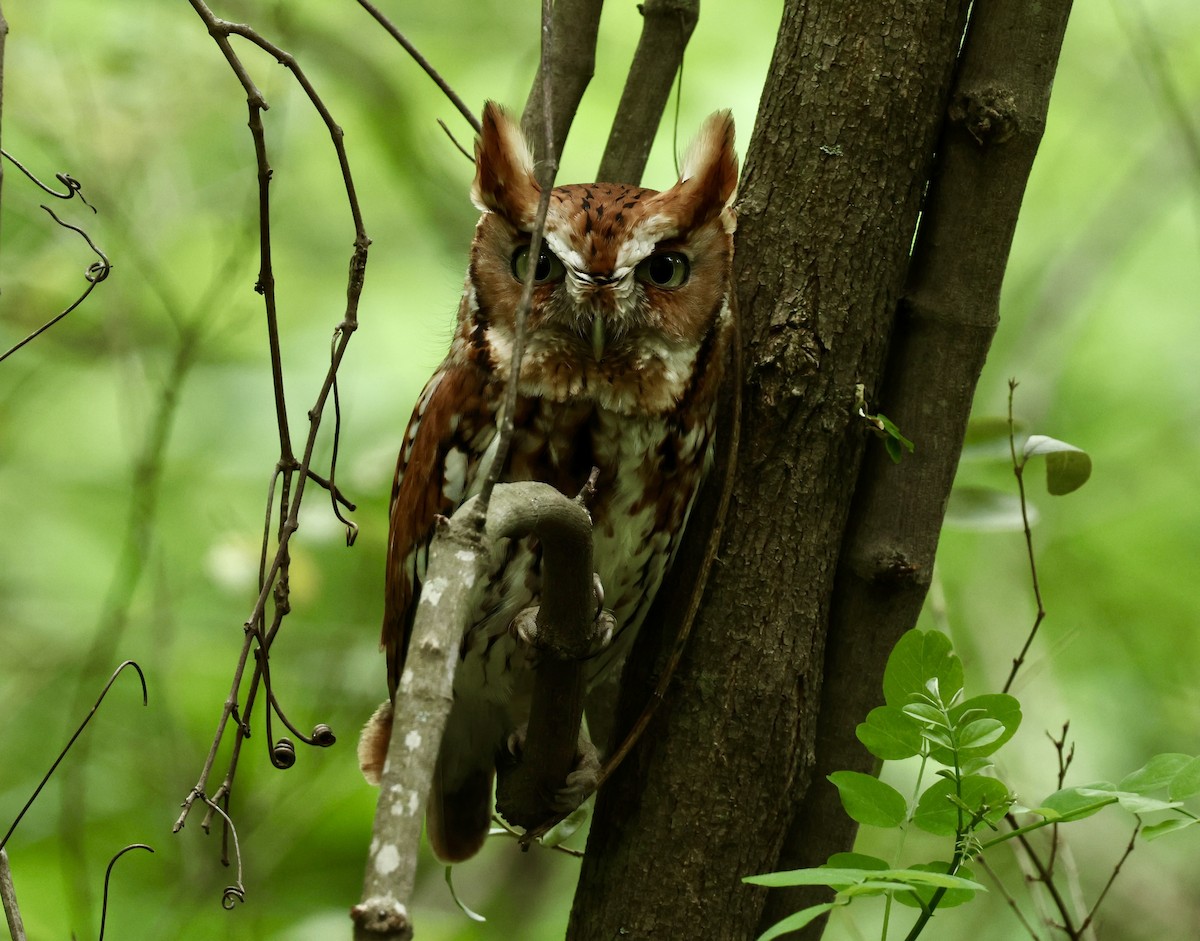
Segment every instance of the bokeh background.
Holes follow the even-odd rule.
[[[6,348],[78,296],[91,255],[80,237],[53,224],[39,202],[85,228],[116,265],[110,278],[67,320],[0,366],[0,822],[5,830],[118,661],[134,657],[146,671],[151,701],[143,709],[132,674],[125,675],[8,846],[30,938],[96,937],[105,864],[126,843],[149,842],[156,852],[128,854],[114,869],[109,938],[312,939],[348,936],[347,909],[358,898],[374,800],[352,757],[357,730],[385,691],[377,647],[388,492],[396,448],[414,398],[448,345],[475,213],[467,197],[471,168],[434,122],[443,117],[465,143],[471,131],[407,57],[351,0],[226,0],[216,14],[250,24],[297,57],[344,129],[372,245],[360,320],[341,372],[341,485],[358,504],[359,542],[350,550],[322,492],[310,487],[293,551],[292,612],[274,649],[272,672],[280,703],[301,729],[326,721],[340,738],[332,750],[302,749],[287,773],[269,766],[259,717],[241,763],[233,806],[245,867],[246,903],[221,910],[220,835],[204,836],[196,813],[178,836],[169,829],[197,778],[225,697],[253,599],[267,484],[279,452],[257,272],[254,164],[244,94],[187,2],[50,0],[4,7],[11,26],[5,63],[3,146],[45,180],[67,171],[99,212],[49,199],[6,165],[0,240],[0,347]],[[1191,0],[1105,0],[1077,5],[1066,39],[1045,139],[1028,190],[1004,292],[1002,323],[976,399],[977,416],[1003,415],[1010,376],[1020,380],[1016,408],[1026,430],[1070,440],[1093,455],[1094,479],[1074,496],[1049,498],[1033,478],[1039,569],[1049,615],[1017,688],[1027,719],[1002,766],[1030,803],[1055,788],[1056,758],[1046,736],[1070,720],[1075,783],[1119,778],[1158,751],[1200,752],[1200,497],[1200,8]],[[292,437],[302,440],[342,311],[352,229],[328,135],[286,71],[264,53],[236,44],[267,100],[277,278]],[[997,690],[1034,617],[1021,534],[950,527],[944,535],[927,623],[947,626],[967,665],[970,693]],[[418,895],[423,938],[561,938],[579,865],[572,859],[499,841],[455,875],[460,895],[489,921],[480,927],[458,914],[431,859]],[[392,3],[382,5],[477,111],[487,96],[520,107],[536,67],[537,4],[480,0]],[[685,63],[679,145],[714,107],[732,107],[743,143],[748,140],[782,4],[706,2]],[[1199,832],[1138,847],[1102,910],[1101,937],[1120,940],[1200,937]],[[633,3],[610,3],[602,22],[596,74],[562,161],[561,181],[591,179],[641,24]],[[1096,897],[1133,824],[1113,811],[1068,830],[1082,895]],[[938,916],[930,937],[1027,938],[993,892],[991,901]],[[1003,461],[982,447],[964,460],[962,481],[1012,489]],[[652,153],[647,185],[674,180],[669,123]],[[868,911],[831,927],[836,939],[879,936]],[[1020,875],[1001,852],[996,864],[1020,893]],[[863,832],[863,847],[890,855],[877,833]],[[331,412],[317,451],[328,462]]]

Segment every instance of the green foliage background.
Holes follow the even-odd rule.
[[[274,650],[272,673],[283,707],[301,728],[328,721],[340,738],[333,750],[303,750],[290,772],[270,768],[259,721],[241,765],[233,807],[245,862],[246,904],[222,911],[218,836],[204,837],[195,813],[181,835],[170,835],[178,804],[195,781],[226,694],[252,599],[267,481],[278,453],[257,272],[254,166],[243,93],[188,3],[176,2],[51,0],[4,7],[11,25],[4,80],[3,146],[44,179],[68,171],[100,213],[48,199],[6,165],[0,240],[0,345],[6,348],[78,296],[90,254],[78,236],[52,224],[39,202],[87,229],[116,267],[79,311],[0,367],[0,827],[6,827],[119,660],[137,658],[150,681],[149,709],[126,675],[8,846],[30,937],[96,936],[104,865],[120,846],[142,840],[157,852],[125,856],[115,869],[109,937],[309,939],[346,936],[346,909],[357,899],[374,801],[352,758],[357,729],[385,692],[377,639],[387,496],[395,453],[411,404],[449,339],[475,213],[467,197],[471,169],[434,122],[442,116],[465,143],[471,134],[429,82],[352,0],[228,0],[216,13],[249,24],[297,56],[345,131],[372,245],[360,323],[341,372],[343,423],[339,482],[359,505],[360,541],[348,551],[321,491],[310,488],[294,550],[291,615]],[[1200,752],[1196,562],[1200,554],[1200,308],[1200,9],[1190,0],[1078,4],[1067,37],[1044,144],[1030,183],[1006,285],[1001,328],[977,398],[977,415],[1001,414],[1009,375],[1019,379],[1018,410],[1029,430],[1067,439],[1092,453],[1097,471],[1084,491],[1062,500],[1039,496],[1036,538],[1049,617],[1017,690],[1026,710],[1009,778],[1041,795],[1054,789],[1055,755],[1041,734],[1070,719],[1078,782],[1124,774],[1156,751]],[[267,98],[276,263],[292,434],[302,438],[342,309],[352,230],[328,136],[286,71],[242,42],[237,46]],[[949,628],[968,668],[968,694],[998,689],[1034,615],[1020,535],[948,530],[927,617]],[[519,106],[536,65],[536,4],[452,0],[432,5],[391,2],[385,8],[476,110],[486,96]],[[453,910],[434,865],[420,889],[423,938],[561,937],[577,863],[499,843],[457,874],[459,893],[490,922],[478,928]],[[781,4],[706,2],[686,63],[679,145],[714,107],[733,107],[743,145],[749,138]],[[1181,938],[1200,923],[1194,875],[1198,849],[1190,833],[1137,851],[1106,905],[1104,938]],[[603,22],[597,73],[562,162],[562,181],[591,178],[640,25],[634,5],[611,3]],[[1126,839],[1124,818],[1078,825],[1070,840],[1086,896],[1094,896]],[[938,917],[944,937],[1019,938],[1019,925],[999,910],[973,904]],[[673,181],[671,127],[661,133],[645,181],[659,187]],[[1002,464],[967,459],[962,478],[1010,486]],[[330,452],[329,414],[319,453]],[[841,924],[839,938],[870,929]]]

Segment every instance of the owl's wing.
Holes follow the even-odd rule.
[[[436,517],[451,515],[470,493],[486,449],[495,435],[496,402],[488,402],[487,375],[473,363],[459,365],[446,361],[426,384],[406,429],[392,490],[385,586],[385,606],[381,642],[387,653],[389,692],[394,697],[406,657]]]

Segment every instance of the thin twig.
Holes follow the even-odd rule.
[[[1115,865],[1110,876],[1091,909],[1084,920],[1079,929],[1081,934],[1089,929],[1100,907],[1120,872],[1125,862],[1135,849],[1136,841],[1142,827],[1142,820],[1138,818],[1125,850]]]
[[[981,855],[972,860],[987,874],[1030,937],[1035,941],[1040,941],[1037,932],[1025,916],[1015,898],[1007,889],[1003,882],[987,862],[985,857]]]
[[[439,118],[437,122],[456,148],[474,165],[475,160],[474,156],[459,142],[443,120]]]
[[[82,228],[63,221],[46,205],[40,206],[61,226],[76,232],[81,235],[100,260],[89,265],[85,272],[85,278],[89,284],[80,296],[65,309],[25,338],[0,355],[0,363],[59,322],[83,303],[98,284],[106,279],[111,271],[112,265],[108,258],[95,244],[89,235]]]
[[[68,174],[62,173],[56,173],[55,178],[66,187],[66,192],[62,193],[57,192],[43,182],[8,152],[0,147],[0,156],[8,160],[30,180],[46,193],[60,199],[67,200],[76,197],[96,214],[96,208],[90,204],[82,194],[82,184]]]
[[[1054,883],[1053,873],[1046,865],[1025,835],[1020,833],[1016,838],[1037,873],[1037,881],[1042,883],[1059,913],[1062,923],[1058,926],[1072,938],[1078,937],[1078,930],[1074,925],[1070,908]],[[1006,817],[1007,822],[1015,829],[1019,829],[1019,824],[1010,812]]]
[[[98,941],[103,941],[106,921],[111,873],[117,861],[126,853],[135,849],[143,849],[153,853],[153,848],[146,844],[138,843],[126,846],[111,858],[106,869],[103,887],[101,919]]]
[[[296,530],[305,484],[311,477],[325,485],[310,469],[325,404],[335,391],[336,377],[350,339],[357,327],[357,311],[363,285],[369,244],[344,143],[344,133],[293,56],[267,40],[250,27],[218,19],[203,0],[189,0],[246,92],[259,186],[260,276],[256,287],[264,296],[281,455],[269,486],[267,534],[264,538],[258,598],[244,625],[245,636],[229,697],[225,702],[214,739],[198,781],[183,802],[183,810],[174,827],[180,830],[195,800],[201,800],[211,808],[202,825],[206,828],[215,811],[226,823],[226,849],[231,830],[236,855],[239,851],[229,815],[216,804],[221,798],[228,804],[241,742],[248,733],[252,709],[259,683],[269,681],[264,665],[272,642],[290,606],[288,594],[289,542]],[[313,407],[308,411],[309,429],[301,459],[294,456],[289,432],[271,257],[269,184],[272,173],[267,156],[265,134],[260,115],[269,107],[230,44],[231,36],[240,37],[275,57],[291,74],[325,124],[339,164],[355,235],[349,267],[346,305],[341,322],[336,326],[329,367]],[[236,717],[237,731],[230,766],[215,801],[205,794],[217,751],[230,721]],[[279,484],[279,519],[275,554],[267,564],[267,545],[277,480]],[[243,710],[238,712],[241,684],[252,648],[260,652]],[[336,465],[337,430],[328,488],[338,501],[333,469]],[[264,630],[266,604],[273,597],[274,607],[271,628]],[[238,886],[226,893],[227,906],[243,895],[239,874]],[[278,705],[267,687],[268,706]]]
[[[515,334],[496,453],[481,489],[478,506],[480,525],[485,517],[493,489],[504,471],[514,432],[514,417],[518,400],[520,371],[525,349],[528,317],[531,307],[537,265],[531,264],[528,268],[515,315]],[[551,194],[558,167],[558,156],[554,146],[551,76],[549,62],[553,49],[551,20],[553,7],[552,0],[542,0],[541,43],[541,94],[544,136],[544,158],[538,162],[540,195],[529,247],[529,257],[536,260],[540,253]]]
[[[1005,694],[1009,691],[1018,673],[1046,615],[1041,594],[1034,551],[1025,490],[1023,481],[1024,461],[1018,460],[1015,442],[1015,426],[1013,414],[1013,403],[1015,391],[1018,384],[1015,379],[1009,379],[1008,411],[1009,440],[1012,465],[1017,482],[1022,521],[1031,577],[1032,588],[1037,607],[1037,613],[1032,627],[1018,655],[1013,661],[1011,671],[1002,689]]]
[[[137,672],[141,685],[144,705],[148,704],[147,688],[145,678],[140,667],[135,661],[126,660],[114,670],[91,709],[41,780],[18,814],[0,842],[0,850],[2,850],[28,810],[33,804],[68,752],[83,732],[101,705],[105,697],[117,678],[126,667],[131,667]]]
[[[389,19],[368,0],[357,0],[360,6],[365,10],[403,47],[416,62],[439,87],[477,134],[482,130],[479,121],[454,90],[419,51]]]

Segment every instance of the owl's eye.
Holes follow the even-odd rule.
[[[565,268],[559,258],[543,246],[540,251],[534,272],[534,284],[541,284],[560,279],[565,275]],[[517,280],[524,283],[528,272],[529,256],[529,246],[525,245],[515,251],[512,258],[512,272]]]
[[[683,253],[666,251],[653,253],[637,266],[636,275],[641,281],[659,288],[676,288],[686,283],[690,274],[690,266],[687,258]]]

